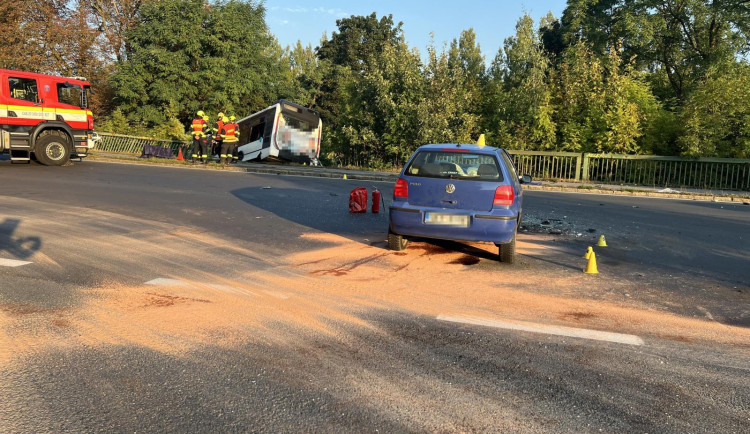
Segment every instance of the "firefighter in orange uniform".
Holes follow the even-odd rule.
[[[212,149],[212,155],[219,154],[220,152],[223,140],[222,139],[222,130],[224,126],[226,117],[225,117],[223,112],[218,113],[216,122],[214,128],[214,145]]]
[[[222,130],[219,131],[223,139],[221,146],[220,161],[221,164],[227,164],[232,161],[232,150],[239,140],[237,136],[238,132],[235,128],[235,124],[231,122],[224,116]]]
[[[202,140],[204,152],[203,150],[202,158],[204,163],[208,163],[209,159],[209,154],[211,150],[211,146],[213,145],[213,134],[209,126],[209,117],[204,114],[203,119],[205,122],[206,128],[204,129],[205,134]]]
[[[193,138],[192,146],[191,159],[192,162],[196,162],[196,160],[208,158],[207,157],[205,135],[205,131],[208,125],[205,119],[205,115],[203,111],[198,111],[196,116],[191,123],[191,134]]]
[[[231,154],[232,156],[232,163],[238,163],[238,145],[240,134],[240,129],[239,125],[236,121],[236,117],[231,115],[229,119],[234,127],[235,131],[235,137],[239,139],[232,144]]]

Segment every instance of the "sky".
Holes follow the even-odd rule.
[[[265,0],[267,24],[282,46],[293,45],[299,40],[305,45],[318,46],[324,31],[330,37],[331,33],[337,30],[336,20],[354,15],[369,15],[375,11],[379,17],[392,14],[395,23],[402,22],[405,39],[411,48],[417,47],[424,58],[429,41],[433,32],[435,44],[438,49],[460,36],[462,30],[473,28],[486,62],[491,62],[503,44],[504,39],[515,34],[515,24],[525,11],[537,22],[550,11],[559,19],[566,4],[566,0],[523,0],[519,1],[497,0],[456,0],[452,1],[404,0],[356,1],[332,0],[316,0],[309,2],[297,0]]]

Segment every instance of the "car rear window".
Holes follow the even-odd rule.
[[[420,151],[405,170],[405,174],[412,176],[423,177],[458,179],[503,181],[502,172],[499,168],[496,158],[492,155],[467,152],[429,150],[431,151]]]

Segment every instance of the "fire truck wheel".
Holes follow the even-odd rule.
[[[37,160],[44,165],[53,166],[60,166],[65,164],[70,160],[71,148],[69,140],[66,134],[60,131],[52,130],[42,131],[37,140],[34,153]]]

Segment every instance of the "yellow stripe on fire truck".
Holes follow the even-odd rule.
[[[87,115],[92,116],[91,110],[73,109],[51,108],[44,110],[26,106],[14,106],[0,106],[0,117],[8,117],[8,111],[13,111],[17,118],[36,119],[55,120],[59,114],[65,121],[80,122],[87,122]]]

